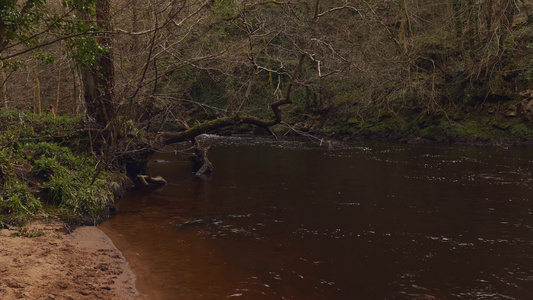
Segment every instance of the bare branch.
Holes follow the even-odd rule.
[[[360,10],[352,6],[346,4],[344,5],[339,7],[335,7],[321,13],[317,13],[315,16],[315,18],[319,18],[324,16],[327,14],[332,13],[332,12],[346,9],[354,11],[362,17],[364,17],[363,16],[360,11]],[[317,10],[318,8],[318,0],[317,2]]]
[[[85,32],[78,33],[58,38],[29,48],[4,56],[0,56],[0,60],[6,60],[32,51],[38,49],[57,43],[61,41],[70,39],[81,36],[87,35],[91,35],[98,36],[102,34],[102,32],[89,31],[85,31]]]

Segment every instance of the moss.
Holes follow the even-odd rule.
[[[366,108],[344,112],[342,117],[338,116],[327,123],[316,121],[324,127],[316,127],[325,132],[334,132],[341,136],[348,135],[406,140],[414,136],[422,137],[426,140],[488,143],[504,140],[517,143],[533,141],[533,126],[527,119],[519,117],[510,117],[506,115],[506,107],[515,106],[517,102],[510,100],[496,103],[488,102],[482,105],[476,106],[465,105],[434,109],[406,109],[394,112],[385,109],[377,105],[370,105]]]
[[[519,139],[529,139],[533,138],[533,129],[530,128],[525,124],[519,123],[521,124],[516,124],[511,126],[508,130],[510,133],[512,137]]]

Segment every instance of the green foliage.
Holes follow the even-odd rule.
[[[9,0],[2,0],[0,3],[0,16],[1,24],[5,26],[5,32],[3,37],[8,40],[15,40],[23,42],[30,45],[36,41],[33,39],[28,39],[34,26],[39,22],[47,10],[44,4],[45,0],[28,0],[22,4],[17,1]]]
[[[0,51],[18,45],[20,53],[26,52],[19,46],[25,46],[27,50],[33,50],[34,56],[39,60],[47,64],[53,64],[56,58],[51,54],[44,51],[42,46],[50,41],[43,39],[43,32],[60,37],[73,37],[66,39],[67,48],[72,55],[75,61],[90,67],[94,66],[99,54],[110,50],[101,46],[95,39],[94,34],[100,30],[89,21],[85,21],[74,13],[80,14],[89,18],[95,13],[96,0],[64,0],[60,3],[69,10],[66,14],[64,10],[59,12],[44,0],[30,0],[24,1],[0,0]],[[4,61],[4,67],[16,70],[25,64],[16,58]]]
[[[515,138],[519,139],[523,139],[532,138],[533,136],[533,129],[522,123],[520,123],[512,126],[509,130],[510,134]]]
[[[5,70],[6,69],[10,69],[14,71],[16,71],[20,69],[26,69],[26,65],[24,61],[15,59],[11,59],[9,60],[4,60],[3,62]]]
[[[519,79],[525,82],[529,82],[529,83],[533,82],[533,55],[528,55],[525,59],[523,63],[523,67],[520,71],[518,77],[518,79]],[[533,42],[529,42],[526,46],[527,51],[532,52],[533,52]]]
[[[53,64],[56,60],[56,57],[48,53],[46,53],[42,51],[35,51],[35,57],[40,61],[44,63],[49,65]]]
[[[81,149],[67,147],[60,144],[60,141],[68,145],[70,139],[80,139],[79,131],[80,121],[79,117],[72,118],[67,116],[55,117],[48,115],[39,116],[14,110],[0,111],[0,188],[0,215],[4,215],[4,220],[10,223],[21,225],[40,214],[44,210],[49,210],[51,206],[59,209],[63,217],[73,222],[85,222],[88,216],[92,222],[97,222],[102,214],[113,201],[111,186],[116,179],[112,180],[110,172],[96,167],[97,161]],[[37,192],[41,198],[34,197]]]
[[[72,10],[82,12],[82,13],[93,14],[95,13],[95,10],[96,0],[63,0],[62,2],[63,6],[67,7]]]
[[[71,54],[72,58],[78,63],[84,66],[92,68],[97,66],[98,60],[101,56],[101,54],[109,51],[110,49],[101,45],[94,36],[89,35],[85,35],[77,38],[70,39],[67,43],[67,48]]]
[[[8,179],[8,178],[11,173],[13,168],[11,162],[10,158],[11,154],[8,150],[9,149],[2,149],[0,152],[0,184],[4,184]]]
[[[26,227],[22,227],[21,229],[10,234],[10,236],[15,237],[25,237],[29,238],[40,237],[45,235],[45,231],[43,229],[39,228],[38,229],[34,228],[30,229]]]
[[[107,172],[100,172],[93,167],[97,164],[92,157],[87,157],[81,153],[75,154],[69,148],[50,143],[26,144],[22,149],[23,152],[32,153],[31,158],[34,166],[33,173],[38,176],[42,177],[45,181],[40,185],[47,196],[47,202],[60,207],[65,208],[76,216],[81,217],[85,215],[90,215],[96,223],[99,216],[100,212],[113,202],[113,196],[110,190],[109,184],[111,181]]]
[[[98,42],[98,32],[102,31],[90,17],[95,15],[97,0],[64,0],[62,4],[77,13],[80,13],[84,18],[75,17],[71,19],[59,19],[56,23],[59,31],[65,35],[79,35],[66,40],[66,46],[67,50],[73,59],[79,64],[89,69],[98,67],[98,61],[102,54],[110,51],[110,48],[105,46]]]
[[[234,18],[236,16],[237,8],[236,2],[232,1],[222,0],[215,0],[212,7],[217,17],[217,18],[224,19]]]
[[[11,223],[18,224],[22,224],[34,217],[42,208],[41,202],[36,198],[33,195],[26,184],[20,182],[16,179],[11,178],[3,183],[3,194],[0,200],[0,212],[4,214],[10,214],[11,218],[10,219]]]
[[[41,140],[45,139],[64,138],[72,137],[80,133],[83,116],[71,117],[67,115],[55,116],[51,113],[40,115],[12,109],[0,111],[0,142],[8,140],[17,140],[21,138],[26,139],[37,139]]]

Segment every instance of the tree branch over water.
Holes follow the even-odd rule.
[[[293,72],[287,89],[285,98],[274,102],[270,106],[274,115],[274,119],[262,119],[255,116],[237,114],[230,117],[219,118],[187,129],[181,132],[175,133],[168,132],[161,134],[160,143],[164,145],[190,140],[194,140],[198,136],[205,133],[211,132],[215,130],[230,126],[245,124],[255,125],[268,131],[272,136],[277,137],[270,129],[270,127],[279,124],[282,120],[282,112],[281,107],[293,103],[291,98],[296,80],[296,79],[300,74],[302,66],[307,55],[305,53],[300,56],[299,61]]]

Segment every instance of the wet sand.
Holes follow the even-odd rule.
[[[81,227],[68,234],[63,232],[61,223],[53,224],[33,224],[26,227],[45,234],[39,237],[15,237],[11,236],[15,231],[4,229],[0,230],[0,299],[116,299],[121,300],[144,299],[135,288],[135,279],[127,262],[108,237],[98,227]]]

